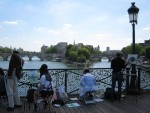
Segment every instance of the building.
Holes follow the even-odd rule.
[[[59,43],[58,43],[56,47],[57,47],[57,51],[60,55],[61,54],[65,55],[66,53],[66,49],[68,44],[66,43],[68,42],[61,42]]]
[[[46,50],[48,47],[48,46],[43,45],[41,48],[41,53],[44,54]]]
[[[139,43],[139,45],[144,46],[150,46],[150,38],[149,40],[145,40],[144,43]]]
[[[79,48],[83,47],[83,43],[77,43],[79,44],[74,44],[74,47],[75,45],[78,49]]]
[[[106,47],[106,51],[109,52],[110,51],[110,47]]]

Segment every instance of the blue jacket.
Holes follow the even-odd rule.
[[[92,74],[88,73],[87,73],[83,75],[80,81],[80,86],[83,87],[90,87],[88,88],[92,90],[96,84],[96,82],[95,78]]]

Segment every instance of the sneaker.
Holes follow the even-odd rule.
[[[9,107],[8,106],[7,111],[14,111],[14,108],[13,107]]]
[[[14,107],[19,108],[23,107],[21,106],[23,105],[14,105]]]
[[[34,104],[34,111],[37,111],[38,107],[37,108],[37,104]]]

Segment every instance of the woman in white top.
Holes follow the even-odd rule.
[[[45,105],[43,106],[47,106],[47,102],[46,99],[47,95],[52,97],[54,93],[54,90],[53,92],[51,81],[52,83],[52,79],[48,71],[48,66],[46,64],[42,64],[42,65],[39,70],[40,72],[40,85],[36,91],[34,93],[34,110],[37,110],[37,97],[40,96],[44,99]]]

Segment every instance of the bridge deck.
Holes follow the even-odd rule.
[[[57,108],[53,108],[56,110],[56,113],[150,113],[150,93],[146,93],[148,94],[142,94],[137,96],[137,102],[136,100],[136,96],[134,95],[127,95],[124,101],[118,102],[119,101],[112,102],[108,100],[103,100],[105,101],[94,104],[86,105],[85,105],[80,101],[77,100],[75,101],[72,100],[68,102],[71,103],[76,102],[81,105],[78,107],[74,107],[70,108],[65,105],[61,107]],[[6,109],[6,105],[1,105],[0,112],[1,113],[34,113],[33,110],[33,105],[31,105],[31,110],[29,110],[29,108],[28,103],[24,100],[26,99],[22,98],[23,107],[19,109],[15,109],[14,112],[8,112]],[[40,113],[42,113],[42,111],[37,112]]]

